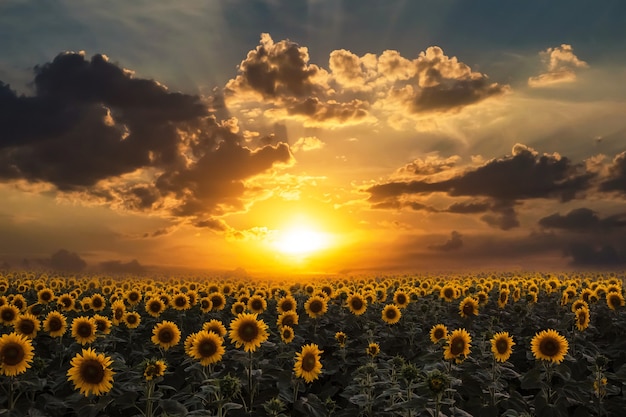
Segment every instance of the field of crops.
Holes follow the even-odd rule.
[[[0,414],[20,416],[326,416],[564,416],[619,415],[626,407],[626,325],[622,273],[546,274],[481,274],[458,276],[398,276],[363,278],[313,279],[307,282],[254,282],[245,279],[76,276],[15,272],[0,275]]]

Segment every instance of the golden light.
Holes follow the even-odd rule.
[[[317,252],[326,248],[330,245],[330,238],[328,234],[303,226],[289,228],[283,231],[279,231],[273,245],[277,250],[286,255],[302,256]]]

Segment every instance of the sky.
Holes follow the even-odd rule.
[[[36,267],[113,272],[170,271],[246,271],[250,274],[375,274],[459,270],[556,270],[623,269],[626,265],[626,12],[626,3],[619,0],[589,1],[335,0],[92,1],[2,0],[0,6],[0,260],[6,268]]]

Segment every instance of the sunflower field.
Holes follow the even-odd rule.
[[[332,416],[619,416],[626,407],[626,314],[623,291],[624,273],[489,273],[458,275],[415,275],[268,281],[238,278],[192,277],[73,276],[38,272],[6,272],[0,275],[0,414],[10,416]]]

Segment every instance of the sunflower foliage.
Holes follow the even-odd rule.
[[[0,271],[0,414],[14,416],[141,417],[170,416],[411,416],[619,416],[626,407],[626,319],[623,272],[575,273],[482,273],[459,275],[426,275],[331,277],[308,279],[260,280],[210,276],[135,276],[67,275],[37,271]]]

